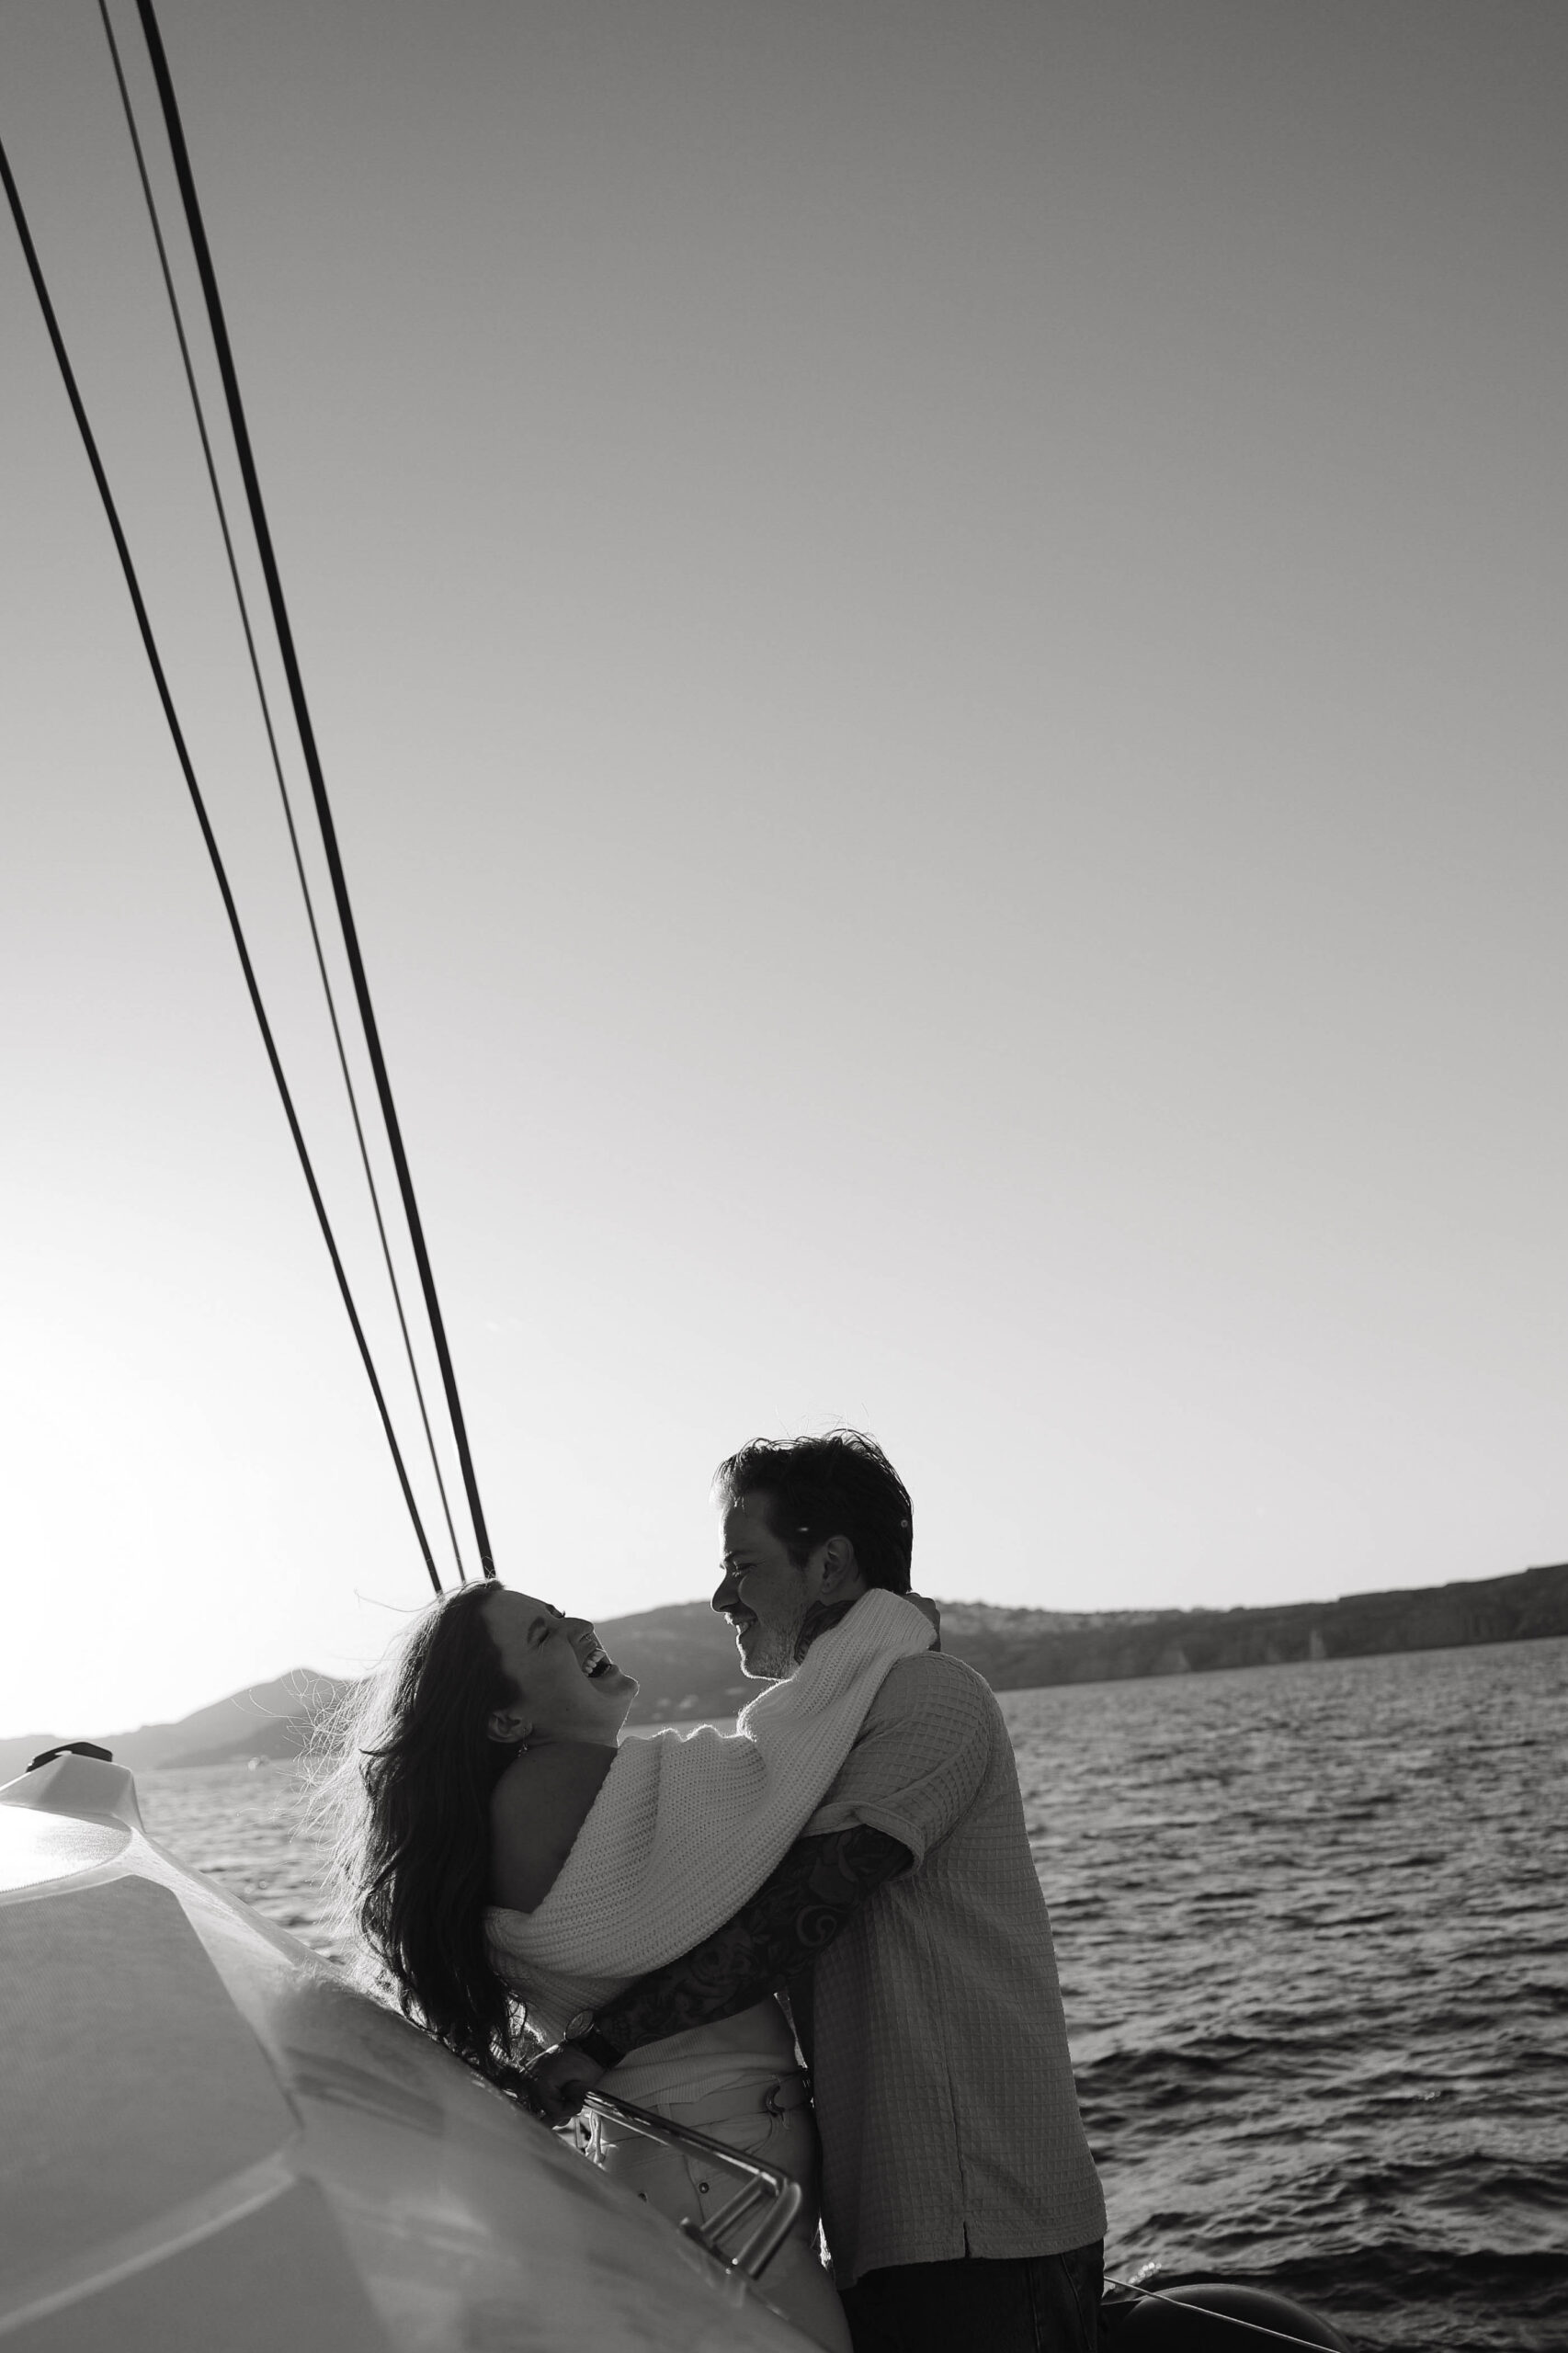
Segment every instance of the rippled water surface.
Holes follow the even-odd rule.
[[[1053,1914],[1083,2109],[1111,2204],[1110,2265],[1258,2275],[1323,2312],[1365,2347],[1563,2353],[1568,2347],[1568,1801],[1562,1759],[1568,1643],[1547,1642],[1004,1696],[1038,1868]]]
[[[1563,1758],[1568,1642],[1548,1642],[1004,1695],[1038,1868],[1052,1911],[1082,2102],[1111,2207],[1108,2268],[1157,2283],[1209,2272],[1259,2278],[1323,2312],[1369,2353],[1568,2353],[1568,1783]],[[322,1948],[316,1855],[297,1833],[301,1795],[292,1771],[224,1768],[140,1777],[151,1834]]]

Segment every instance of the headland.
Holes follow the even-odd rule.
[[[1014,1690],[1447,1648],[1568,1634],[1568,1562],[1490,1579],[1346,1596],[1336,1600],[1223,1609],[1064,1612],[953,1600],[941,1601],[943,1648],[974,1666],[996,1690]],[[222,1699],[179,1721],[111,1733],[82,1729],[0,1739],[0,1783],[25,1770],[33,1755],[64,1738],[94,1738],[133,1770],[289,1759],[301,1753],[311,1726],[347,1686],[302,1667]],[[598,1631],[608,1652],[640,1682],[636,1719],[643,1725],[731,1718],[758,1688],[740,1677],[732,1631],[706,1603],[690,1601],[599,1623]]]

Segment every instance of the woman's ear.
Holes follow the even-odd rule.
[[[517,1745],[526,1742],[530,1735],[533,1728],[519,1707],[516,1705],[492,1711],[487,1718],[486,1730],[488,1740],[501,1745]]]

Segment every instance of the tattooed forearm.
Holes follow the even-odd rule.
[[[799,1842],[741,1912],[690,1953],[642,1979],[597,2013],[594,2028],[622,2053],[687,2029],[733,2017],[778,1989],[788,1976],[806,1967],[836,1938],[860,1902],[912,1861],[909,1850],[887,1834],[862,1825]]]

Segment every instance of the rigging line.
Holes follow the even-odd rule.
[[[295,1109],[263,1002],[226,873],[174,703],[129,548],[68,355],[7,156],[0,142],[0,172],[31,279],[115,544],[164,712],[221,893],[253,1008],[316,1215],[376,1402],[403,1495],[432,1584],[437,1595],[442,1587]]]
[[[418,1409],[460,1583],[467,1579],[402,1297],[348,1063],[271,712],[194,367],[156,204],[107,0],[97,0],[175,327],[278,787],[343,1082]]]
[[[1311,2340],[1269,2327],[1230,2313],[1220,2313],[1183,2302],[1167,2294],[1113,2278],[1107,2274],[1105,2285],[1170,2306],[1182,2313],[1220,2322],[1222,2326],[1247,2331],[1257,2336],[1305,2349],[1305,2353],[1321,2353],[1321,2348]]]
[[[151,0],[137,0],[137,8],[155,79],[229,411],[230,421],[302,752],[313,799],[356,996],[428,1315],[483,1574],[493,1578],[495,1573],[452,1362],[366,975],[333,819],[248,432],[235,367],[172,80]]]

